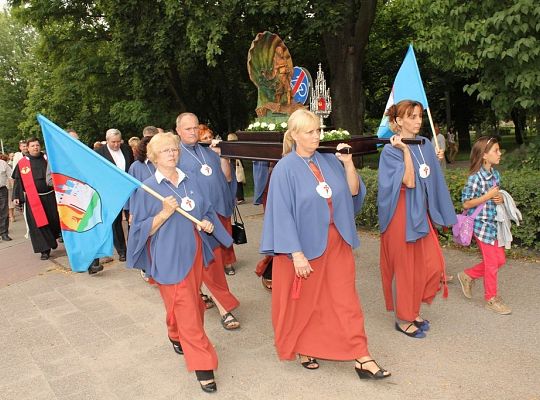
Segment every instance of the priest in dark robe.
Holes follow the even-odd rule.
[[[302,366],[308,369],[318,369],[317,358],[355,362],[355,371],[361,379],[382,379],[391,375],[374,361],[368,350],[362,309],[355,285],[355,265],[353,249],[360,245],[353,216],[359,212],[365,196],[366,190],[357,173],[350,154],[321,154],[316,151],[319,144],[319,118],[313,113],[300,108],[290,116],[283,144],[283,157],[275,166],[271,175],[260,250],[262,254],[273,254],[272,320],[278,357],[283,360],[294,360],[298,354]],[[348,146],[340,143],[338,149]]]
[[[54,189],[51,178],[47,171],[48,162],[41,151],[41,147],[37,138],[30,138],[28,142],[28,155],[21,158],[14,170],[12,176],[14,180],[13,199],[15,205],[25,205],[25,215],[34,252],[41,253],[41,260],[49,259],[51,249],[57,249],[57,240],[61,234],[59,218]]]

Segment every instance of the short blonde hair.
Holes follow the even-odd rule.
[[[131,137],[128,141],[128,143],[130,147],[134,147],[138,146],[139,142],[140,142],[140,138],[135,136],[133,137]]]
[[[147,152],[147,157],[151,162],[155,164],[157,160],[158,153],[166,144],[173,143],[178,149],[179,145],[179,137],[172,133],[166,132],[168,133],[159,133],[153,136],[146,148]]]
[[[283,155],[287,154],[292,151],[294,141],[292,134],[302,132],[307,130],[318,129],[320,128],[320,121],[319,117],[312,112],[302,108],[293,112],[290,116],[287,123],[288,128],[284,135],[283,144]]]

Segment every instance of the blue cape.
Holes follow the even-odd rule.
[[[201,231],[195,232],[195,225],[189,220],[176,212],[151,236],[149,235],[153,219],[162,209],[162,202],[144,191],[141,187],[137,190],[131,200],[133,219],[128,238],[127,267],[143,269],[158,282],[162,284],[174,284],[182,281],[192,268],[196,253],[196,245],[195,234],[199,235],[202,240],[204,266],[213,260],[213,248],[217,247],[218,241],[227,247],[232,245],[232,239],[223,226],[210,203],[203,197],[202,192],[195,180],[186,177],[183,181],[189,197],[195,201],[195,208],[189,213],[199,220],[206,219],[214,224],[214,231],[211,236]],[[143,183],[165,197],[173,195],[180,205],[181,197],[185,196],[184,187],[182,182],[177,189],[170,183],[175,192],[168,187],[165,179],[159,184],[155,176],[151,176]]]
[[[315,189],[318,183],[310,168],[300,156],[293,152],[283,157],[275,166],[271,176],[260,249],[260,253],[273,254],[289,254],[301,250],[308,259],[313,259],[321,256],[326,249],[330,219],[330,214],[327,200],[318,195]],[[362,182],[358,196],[352,196],[347,183],[343,166],[334,154],[321,154],[316,152],[314,157],[318,160],[322,174],[332,190],[333,218],[335,226],[344,240],[353,248],[358,247],[359,243],[354,217],[360,210],[366,193],[365,187]]]
[[[227,182],[222,170],[220,157],[213,151],[207,147],[197,145],[193,146],[183,145],[189,149],[186,151],[183,146],[180,146],[181,155],[177,167],[196,180],[205,198],[210,201],[216,212],[222,216],[227,217],[231,217],[235,201],[235,194],[232,190],[236,182],[235,177],[231,182]],[[201,164],[193,156],[193,149],[195,149],[197,158],[202,162],[206,162],[212,169],[212,173],[209,177],[204,175],[200,172]],[[192,152],[189,155],[188,151]]]
[[[445,180],[433,147],[427,140],[423,145],[410,145],[411,156],[415,173],[415,188],[406,188],[406,242],[413,242],[427,235],[429,231],[428,215],[434,223],[444,226],[450,226],[457,222],[456,215]],[[392,219],[396,209],[405,169],[402,151],[386,143],[380,156],[378,176],[378,211],[380,232],[385,232]],[[423,160],[422,155],[430,168],[430,175],[425,179],[420,177],[418,173],[419,164],[417,158],[422,164]]]

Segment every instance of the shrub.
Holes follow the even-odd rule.
[[[523,216],[523,221],[519,227],[512,223],[513,246],[540,252],[540,171],[528,169],[520,170],[505,170],[502,174],[502,188],[511,194]],[[361,212],[356,219],[357,225],[370,229],[378,229],[377,196],[377,170],[363,168],[359,172],[367,188],[367,195]],[[462,213],[461,193],[468,176],[468,171],[464,169],[452,169],[445,171],[446,180],[455,209],[457,213]],[[447,230],[441,230],[440,235],[441,245],[446,244],[452,240],[451,232]]]

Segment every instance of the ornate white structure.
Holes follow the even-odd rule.
[[[316,80],[311,91],[310,110],[320,117],[320,121],[321,133],[323,133],[325,125],[324,124],[324,118],[327,118],[330,114],[332,110],[332,103],[330,93],[330,89],[326,87],[326,82],[320,62]]]

